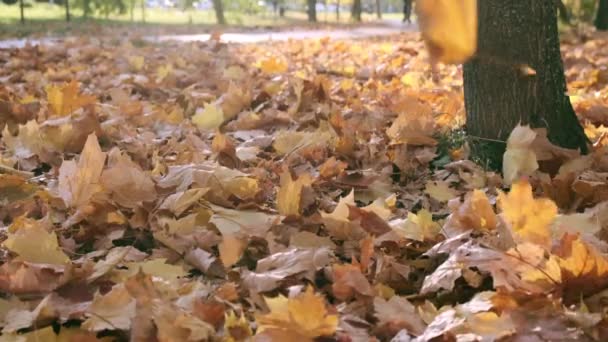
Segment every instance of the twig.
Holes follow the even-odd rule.
[[[6,165],[0,164],[0,173],[15,174],[23,177],[28,178],[34,177],[34,173],[27,171],[18,170]]]

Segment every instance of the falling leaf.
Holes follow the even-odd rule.
[[[528,126],[523,126],[519,125],[513,129],[507,141],[507,148],[503,157],[503,172],[505,183],[509,185],[522,176],[529,176],[539,168],[536,155],[532,148],[532,144],[536,138],[537,134]]]
[[[301,339],[312,339],[322,336],[330,336],[334,334],[338,325],[338,316],[330,314],[327,309],[324,299],[315,293],[310,286],[305,292],[294,298],[287,298],[280,295],[274,298],[266,298],[266,303],[271,311],[267,314],[260,314],[256,315],[256,321],[259,327],[259,332],[276,330],[285,332],[290,334],[294,340]]]
[[[73,80],[70,82],[60,86],[54,85],[50,85],[46,87],[47,99],[52,113],[58,116],[65,116],[70,114],[79,108],[96,103],[96,96],[85,95],[79,94],[79,84]]]
[[[513,233],[516,240],[532,242],[548,248],[551,242],[551,237],[550,226],[557,216],[557,208],[554,202],[548,199],[534,199],[531,186],[526,180],[522,180],[513,184],[511,191],[507,194],[500,192],[498,204],[502,211],[502,215]]]
[[[477,9],[477,0],[421,0],[416,2],[416,10],[422,35],[429,49],[431,55],[434,59],[444,63],[453,63],[457,64],[462,63],[469,59],[476,52],[477,46],[477,30],[478,26]]]

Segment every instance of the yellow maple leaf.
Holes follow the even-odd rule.
[[[276,73],[285,73],[288,69],[288,63],[283,60],[276,57],[269,57],[259,61],[259,66],[261,70],[265,73],[269,74]]]
[[[432,58],[444,63],[463,63],[475,53],[477,48],[477,30],[478,26],[477,9],[477,0],[416,0],[416,7],[420,28],[423,37],[428,47]]]
[[[529,126],[521,126],[519,125],[513,129],[507,141],[507,147],[503,157],[503,172],[505,184],[510,184],[521,176],[526,176],[530,175],[539,168],[537,157],[531,146],[537,135]]]
[[[70,259],[59,247],[57,236],[54,232],[49,232],[45,226],[50,226],[43,221],[38,221],[26,218],[18,218],[9,228],[8,238],[4,241],[3,245],[12,252],[18,255],[17,260],[28,261],[26,262],[62,265],[68,263]]]
[[[560,242],[559,248],[557,252],[560,256],[558,260],[565,278],[576,278],[589,277],[598,279],[602,278],[608,282],[608,258],[602,255],[575,235],[567,234]]]
[[[303,188],[311,185],[313,181],[311,175],[307,173],[300,175],[294,182],[289,171],[285,170],[280,177],[280,187],[277,196],[277,209],[281,215],[289,216],[290,215],[297,216],[300,214],[301,206],[301,197]]]
[[[74,111],[87,105],[94,104],[97,100],[95,96],[79,94],[79,84],[73,80],[70,82],[60,86],[54,85],[49,85],[45,88],[47,95],[47,100],[50,106],[51,111],[54,115],[61,116],[65,116],[70,114]]]
[[[224,121],[224,114],[222,108],[215,104],[210,103],[205,105],[204,109],[197,109],[196,113],[191,119],[194,124],[201,129],[212,130],[220,127]]]
[[[557,207],[554,202],[549,199],[534,199],[531,185],[525,180],[521,180],[513,184],[511,191],[507,194],[499,191],[499,207],[501,208],[503,217],[508,224],[517,242],[531,242],[549,248],[551,243],[551,235],[550,226],[557,216]]]
[[[256,315],[256,321],[259,327],[258,332],[270,331],[275,330],[288,332],[294,336],[294,340],[299,340],[296,338],[311,339],[322,336],[329,336],[335,333],[338,323],[338,316],[333,314],[328,313],[324,299],[320,296],[315,294],[311,286],[305,292],[294,298],[287,298],[281,295],[274,298],[266,298],[266,302],[270,310],[268,314],[260,315]]]

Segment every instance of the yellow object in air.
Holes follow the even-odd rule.
[[[416,5],[420,29],[433,60],[445,63],[457,64],[466,62],[469,58],[475,54],[477,47],[478,17],[477,12],[477,0],[417,0]]]

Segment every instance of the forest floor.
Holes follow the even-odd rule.
[[[563,37],[563,53],[571,99],[594,149],[587,157],[551,145],[542,132],[519,126],[506,144],[504,176],[469,160],[465,134],[461,67],[440,65],[432,69],[418,32],[359,39],[307,39],[248,44],[224,43],[218,34],[203,42],[153,42],[122,37],[68,39],[46,46],[0,49],[0,208],[0,311],[1,341],[123,341],[243,341],[253,336],[255,341],[423,341],[437,339],[472,341],[607,340],[608,230],[608,39],[595,35]]]

